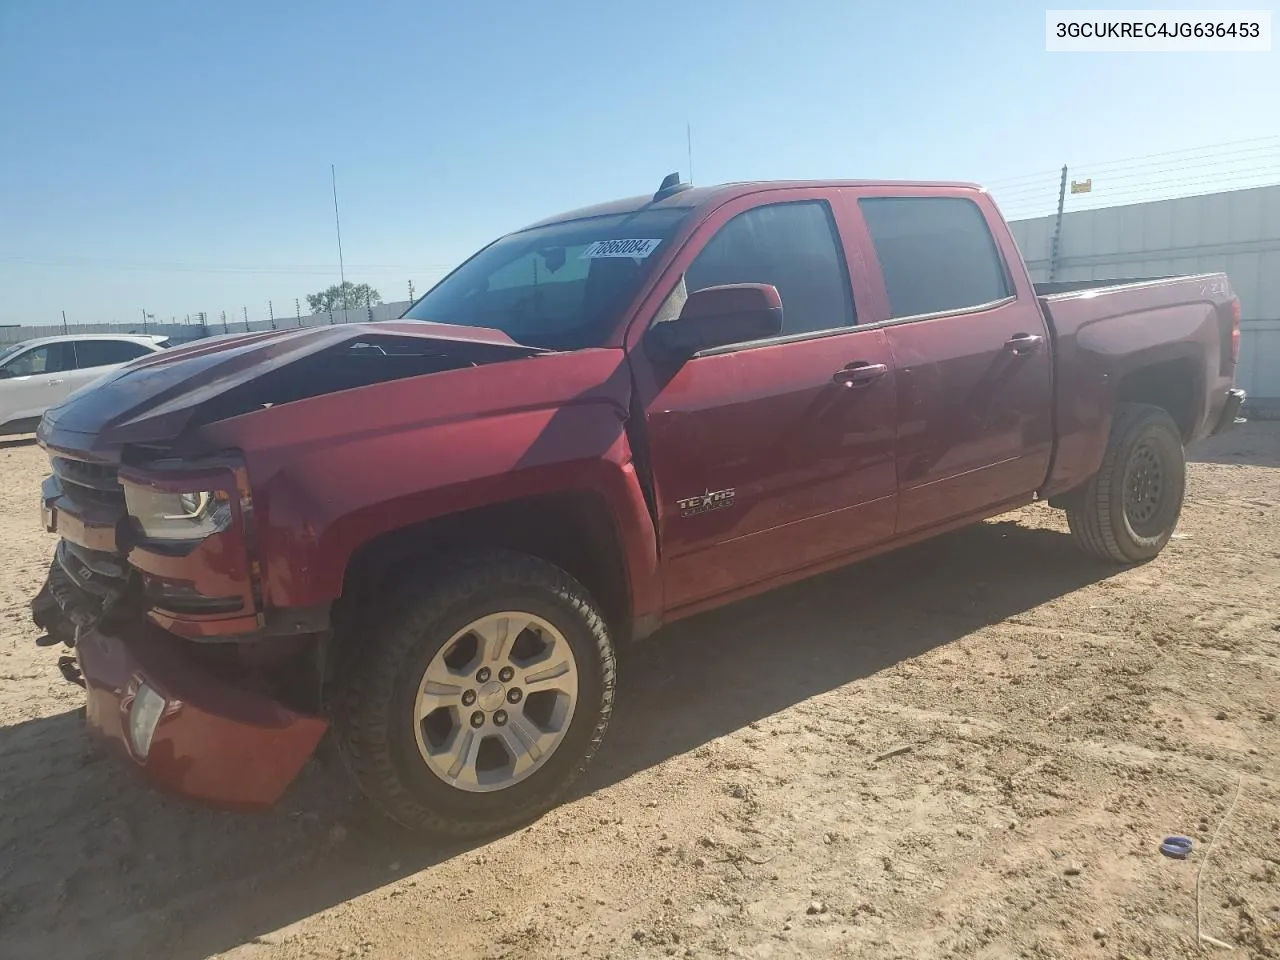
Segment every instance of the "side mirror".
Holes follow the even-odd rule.
[[[775,286],[768,284],[745,283],[715,286],[696,291],[689,295],[679,317],[674,320],[657,324],[650,329],[647,339],[655,358],[680,364],[703,350],[778,336],[782,331],[783,310],[780,294]]]
[[[12,378],[14,374],[13,374],[12,370],[6,367],[0,367],[0,379],[5,379]]]

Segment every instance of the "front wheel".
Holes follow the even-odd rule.
[[[443,572],[436,570],[399,592],[382,619],[364,640],[365,648],[354,653],[352,668],[334,700],[333,719],[339,753],[363,792],[396,821],[425,832],[466,837],[490,834],[532,819],[556,803],[588,765],[603,738],[612,708],[615,677],[614,651],[603,620],[585,589],[564,571],[539,559],[511,553],[491,552],[466,558]]]
[[[1185,458],[1182,437],[1175,422],[1163,408],[1140,404],[1125,404],[1117,410],[1101,467],[1093,479],[1067,500],[1067,521],[1077,543],[1089,554],[1118,563],[1131,564],[1153,559],[1165,547],[1178,522],[1185,492]]]

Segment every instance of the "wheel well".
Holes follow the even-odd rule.
[[[1190,439],[1199,412],[1196,408],[1197,386],[1197,367],[1191,359],[1179,359],[1156,364],[1128,373],[1120,383],[1117,394],[1117,403],[1145,403],[1163,408],[1174,419],[1185,441]]]
[[[572,491],[525,498],[461,512],[388,532],[359,547],[349,562],[339,603],[345,615],[362,608],[415,567],[452,552],[480,549],[507,549],[544,559],[569,573],[589,591],[616,636],[624,636],[629,626],[631,601],[622,547],[611,515],[601,497],[588,491]]]

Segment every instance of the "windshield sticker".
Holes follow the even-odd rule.
[[[662,241],[658,239],[616,239],[593,242],[580,255],[580,259],[619,258],[646,259],[658,248]]]

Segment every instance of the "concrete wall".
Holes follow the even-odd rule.
[[[1055,280],[1147,277],[1220,271],[1228,274],[1242,305],[1242,340],[1238,382],[1250,393],[1252,409],[1280,408],[1280,185],[1076,212],[1064,215]],[[1048,280],[1054,216],[1012,222],[1011,228],[1035,281]]]

